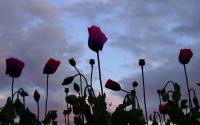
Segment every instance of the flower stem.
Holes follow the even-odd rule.
[[[48,84],[49,74],[47,74],[46,87],[46,97],[45,110],[45,118],[47,114],[47,107],[48,95]]]
[[[80,75],[80,85],[81,95],[81,97],[83,93],[82,90],[82,79]],[[76,66],[74,66],[74,67],[79,74],[81,74],[79,70],[78,70]]]
[[[93,65],[91,65],[91,69],[90,82],[91,87],[92,86],[92,82],[93,70]]]
[[[184,63],[184,68],[186,80],[187,87],[189,99],[189,107],[192,108],[191,99],[190,90],[189,86],[187,73],[185,64]]]
[[[99,52],[97,52],[98,65],[99,75],[100,84],[101,88],[101,93],[103,97],[103,89],[101,75],[101,70],[100,63]]]
[[[12,97],[11,95],[12,101],[13,104],[13,95],[14,97],[13,91],[14,81],[14,77],[12,77],[12,81],[11,90]]]
[[[37,101],[37,110],[38,122],[39,120],[39,103]]]
[[[24,110],[25,108],[25,97],[23,97],[23,98]]]
[[[145,111],[146,121],[148,122],[147,112],[146,101],[145,89],[144,76],[143,66],[141,66],[142,71],[142,75],[143,87],[143,93],[144,101]]]

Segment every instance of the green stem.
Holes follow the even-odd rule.
[[[189,99],[189,107],[192,108],[191,100],[190,89],[188,81],[188,78],[185,64],[184,63],[184,68],[186,80],[187,87]]]
[[[145,111],[146,121],[148,122],[147,112],[146,101],[145,89],[144,76],[143,66],[141,66],[142,71],[142,75],[143,87],[143,93],[144,101]]]
[[[83,86],[82,88],[82,79],[80,75],[80,85],[81,95],[81,97],[83,93],[82,90]],[[74,66],[74,67],[79,74],[81,74],[79,70],[78,70],[76,66]]]
[[[49,74],[47,74],[46,89],[46,97],[45,110],[45,118],[47,114],[47,108],[48,96],[48,84]]]
[[[23,98],[24,110],[25,108],[25,97],[23,97]]]
[[[39,103],[37,101],[37,110],[38,122],[39,120]]]
[[[91,70],[90,83],[91,87],[92,86],[92,82],[93,70],[93,65],[91,65]]]
[[[12,101],[13,104],[13,99],[14,93],[13,95],[13,90],[14,86],[13,88],[14,84],[14,77],[12,77],[12,81],[11,90],[12,97],[11,95]]]
[[[103,89],[101,75],[101,70],[100,63],[99,52],[97,52],[98,66],[99,73],[99,77],[101,89],[101,93],[103,96]]]

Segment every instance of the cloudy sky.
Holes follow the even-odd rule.
[[[196,82],[200,82],[199,76],[200,52],[199,48],[200,44],[200,24],[200,15],[199,0],[166,0],[164,1],[158,0],[62,0],[0,0],[0,106],[4,106],[7,96],[10,96],[11,80],[5,73],[6,66],[5,59],[9,57],[15,57],[25,62],[25,67],[21,77],[16,80],[14,86],[15,90],[22,87],[31,94],[27,99],[27,104],[33,112],[37,108],[31,96],[36,88],[41,94],[41,110],[44,110],[45,90],[45,82],[46,78],[42,71],[47,60],[52,57],[61,61],[61,65],[56,73],[50,77],[50,88],[49,109],[57,109],[60,116],[62,115],[62,111],[65,107],[64,94],[64,87],[60,85],[65,77],[76,73],[74,69],[68,63],[69,58],[74,57],[81,72],[88,76],[90,72],[90,67],[87,62],[91,58],[96,59],[96,54],[87,47],[88,33],[87,28],[93,25],[99,26],[106,35],[108,40],[100,54],[103,79],[104,84],[109,78],[119,82],[123,89],[130,90],[132,81],[138,81],[139,85],[137,89],[137,94],[140,98],[141,105],[143,108],[142,95],[141,70],[138,64],[138,59],[145,58],[146,62],[145,69],[145,78],[148,108],[149,114],[154,110],[158,110],[157,107],[159,101],[155,91],[163,86],[169,80],[176,81],[181,84],[182,94],[182,98],[187,98],[186,91],[186,86],[183,67],[178,61],[178,55],[181,48],[191,48],[194,54],[190,62],[187,66],[190,86],[199,91],[200,87],[196,86]],[[115,92],[104,89],[107,93],[108,103],[112,103],[113,107],[108,107],[112,110],[120,103],[125,93]],[[94,77],[94,87],[96,92],[100,91],[97,66],[95,66]],[[63,118],[59,117],[60,124],[63,122]],[[75,93],[72,89],[70,93]]]

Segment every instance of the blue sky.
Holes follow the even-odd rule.
[[[149,113],[157,109],[158,99],[156,94],[156,90],[164,85],[168,80],[172,80],[176,81],[182,85],[183,94],[182,98],[187,98],[186,93],[186,86],[184,76],[183,68],[178,61],[178,56],[180,48],[191,48],[194,54],[190,64],[187,65],[190,85],[197,90],[199,90],[195,83],[200,81],[199,78],[200,70],[198,70],[200,59],[199,53],[200,39],[199,35],[200,31],[199,23],[200,19],[199,15],[200,9],[199,7],[200,1],[196,0],[185,1],[183,0],[168,0],[164,1],[156,0],[149,1],[145,0],[128,0],[124,1],[118,0],[45,0],[32,0],[28,1],[24,0],[2,0],[0,3],[0,80],[0,107],[5,103],[5,97],[10,95],[9,91],[11,79],[5,75],[5,59],[9,57],[15,57],[23,60],[26,64],[21,77],[16,80],[15,89],[22,87],[32,94],[36,88],[41,94],[44,101],[45,94],[45,77],[42,73],[43,67],[47,60],[51,57],[61,60],[61,65],[56,73],[50,77],[50,92],[49,108],[53,109],[58,107],[60,116],[65,105],[63,89],[61,82],[65,77],[75,73],[75,71],[68,63],[68,59],[72,57],[76,59],[78,67],[86,76],[89,76],[90,68],[87,61],[91,58],[96,59],[96,54],[88,48],[88,32],[87,28],[93,25],[99,26],[109,39],[105,44],[103,50],[100,54],[102,67],[103,83],[110,78],[119,82],[124,89],[130,90],[131,83],[136,80],[140,83],[137,92],[142,106],[142,97],[141,74],[140,68],[138,65],[138,59],[145,58],[146,62],[145,71],[145,78],[147,90],[147,95],[148,107]],[[120,102],[124,95],[118,92],[112,92],[104,88],[108,95],[108,102],[115,102],[112,104],[116,105]],[[98,80],[98,72],[96,64],[94,75],[95,91],[100,91]],[[31,107],[33,112],[36,108],[30,95],[27,105]],[[42,107],[45,102],[41,101]]]

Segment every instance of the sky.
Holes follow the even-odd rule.
[[[20,78],[16,78],[14,88],[16,90],[22,87],[29,92],[29,97],[27,97],[27,105],[34,113],[36,110],[36,105],[33,100],[32,95],[36,88],[41,94],[41,110],[44,109],[46,75],[42,74],[43,68],[48,59],[52,57],[61,61],[61,64],[56,73],[50,76],[49,85],[49,103],[48,108],[58,110],[59,118],[59,124],[63,123],[62,111],[66,107],[64,89],[66,87],[72,88],[72,85],[66,86],[61,85],[64,78],[76,73],[75,69],[69,65],[68,60],[73,57],[76,60],[78,69],[89,78],[90,72],[90,66],[88,62],[90,58],[96,59],[96,54],[88,48],[88,32],[87,28],[93,25],[99,26],[106,35],[108,39],[100,53],[102,73],[102,78],[104,85],[107,79],[112,79],[120,83],[121,87],[126,90],[130,91],[132,82],[137,80],[139,84],[136,91],[143,109],[143,100],[141,74],[141,70],[138,64],[139,58],[144,58],[146,62],[144,69],[147,99],[147,109],[149,114],[158,109],[159,102],[156,90],[162,88],[167,81],[172,80],[178,82],[181,86],[182,94],[182,98],[187,98],[186,85],[183,67],[178,60],[179,51],[183,48],[188,48],[192,49],[194,55],[187,67],[190,87],[195,88],[199,98],[199,88],[195,83],[200,82],[199,76],[200,52],[199,48],[200,44],[200,34],[199,0],[167,0],[163,1],[159,0],[126,0],[124,1],[118,0],[30,0],[1,0],[0,3],[0,94],[0,107],[4,105],[7,97],[10,96],[11,78],[5,74],[6,66],[5,59],[11,57],[17,58],[25,62],[25,67]],[[107,95],[107,102],[113,105],[108,109],[113,111],[116,106],[121,103],[125,93],[119,92],[113,92],[104,88]],[[94,66],[94,88],[97,93],[101,90],[98,79],[98,72],[97,65]],[[70,89],[71,95],[75,91]]]

